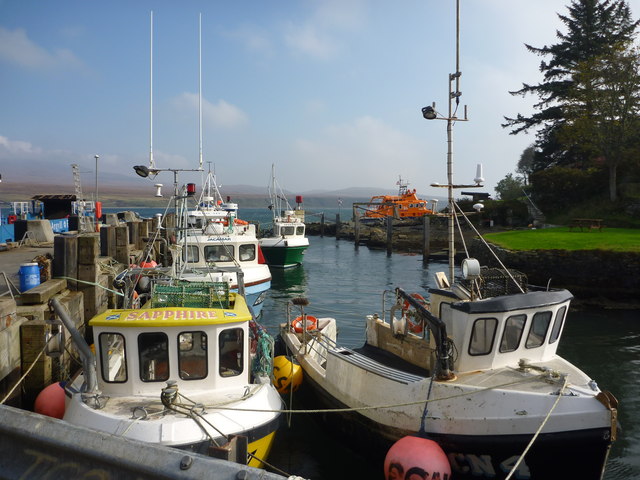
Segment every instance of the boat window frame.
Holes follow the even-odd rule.
[[[204,257],[207,262],[230,262],[234,261],[234,248],[227,245],[219,244],[215,244],[211,245],[204,245]],[[221,252],[224,253],[224,258],[221,253]],[[211,253],[215,254],[210,256]]]
[[[303,236],[304,236],[305,232],[305,226],[303,225],[300,225],[296,226],[296,235]]]
[[[538,348],[545,344],[550,325],[553,318],[553,311],[549,310],[539,311],[534,313],[531,320],[527,337],[525,343],[525,348],[530,349]],[[548,318],[546,326],[544,330],[544,334],[542,335],[535,331],[536,328],[539,323],[539,319],[544,316]],[[530,344],[530,340],[536,337],[542,337],[537,339],[535,344]]]
[[[521,343],[524,332],[526,327],[527,319],[527,315],[523,313],[520,314],[512,315],[507,318],[505,322],[499,349],[498,349],[500,353],[509,353],[518,350]],[[512,332],[513,329],[510,330],[509,322],[515,319],[522,320],[522,323],[519,327],[519,332],[517,336],[517,341],[514,348],[508,348],[510,349],[503,348],[504,346],[505,340],[507,340],[507,335],[513,335]]]
[[[218,334],[217,345],[218,343],[218,373],[221,378],[229,378],[236,377],[243,374],[244,370],[244,358],[246,354],[244,350],[244,338],[245,332],[243,328],[239,327],[232,327],[221,330]],[[223,337],[228,335],[233,332],[236,332],[236,338],[223,339]],[[235,342],[237,349],[232,345],[228,348],[227,342]],[[233,361],[235,357],[235,362]]]
[[[470,356],[485,356],[490,354],[493,350],[494,346],[499,323],[498,319],[494,317],[482,317],[474,320],[471,331],[471,335],[469,339],[469,343],[467,351]],[[491,320],[493,323],[493,332],[491,335],[491,341],[489,347],[489,349],[477,352],[472,352],[472,348],[474,339],[478,326],[480,322],[486,322]],[[482,343],[484,343],[486,347],[486,341]],[[489,337],[485,335],[486,339]]]
[[[139,371],[140,380],[146,383],[166,382],[170,377],[171,367],[170,369],[169,338],[165,332],[142,332],[137,335]],[[143,359],[143,348],[141,345],[141,339],[144,338],[154,336],[163,336],[165,341],[166,347],[164,350],[163,355],[157,355],[156,358],[147,359]],[[153,364],[148,364],[147,370],[154,369],[154,373],[158,371],[163,371],[166,363],[166,375],[159,376],[158,378],[151,378],[153,375],[145,375],[144,370],[145,362],[153,360],[154,361],[159,360],[158,365],[154,367]]]
[[[280,235],[283,236],[291,236],[295,235],[295,227],[292,225],[283,225],[281,226]]]
[[[208,337],[205,331],[199,330],[191,330],[178,333],[177,337],[178,363],[178,370],[180,379],[188,381],[193,380],[202,380],[208,376]],[[186,355],[182,352],[193,352],[196,347],[195,343],[200,343],[197,347],[202,351],[204,351],[204,357],[203,361],[199,362],[198,366],[203,367],[204,373],[200,376],[195,376],[185,369],[182,362],[191,355]],[[184,344],[181,340],[182,335],[191,335],[191,344],[190,348],[182,348]],[[199,339],[194,339],[194,334],[200,334]]]
[[[256,255],[257,249],[255,244],[251,243],[249,244],[243,244],[239,245],[238,250],[238,256],[240,261],[243,262],[248,262],[253,261],[256,259]],[[246,247],[250,247],[252,250],[252,252],[250,252],[250,258],[243,258],[244,251]]]
[[[554,322],[548,344],[552,344],[559,340],[564,323],[566,319],[566,315],[568,310],[566,305],[562,305],[557,311],[555,317]]]
[[[189,263],[199,263],[199,249],[197,245],[186,245],[182,252],[182,258],[184,262]],[[193,254],[195,251],[195,260]]]
[[[98,346],[100,354],[100,370],[103,381],[107,383],[127,383],[128,379],[127,348],[125,336],[121,333],[117,332],[101,332],[98,337]],[[121,350],[122,354],[123,362],[124,378],[123,380],[118,380],[116,376],[115,380],[110,380],[106,374],[105,376],[105,366],[108,366],[112,347],[116,342],[109,344],[105,349],[102,339],[109,335],[118,336],[122,341],[122,346]]]

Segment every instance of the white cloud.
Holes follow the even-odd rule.
[[[19,156],[27,157],[28,155],[38,154],[43,151],[39,148],[34,146],[29,142],[17,140],[11,140],[4,136],[0,136],[0,158],[5,158]]]
[[[346,124],[332,125],[326,128],[317,139],[298,139],[294,145],[295,157],[305,164],[307,176],[315,179],[317,185],[331,185],[336,188],[349,187],[363,182],[367,185],[392,187],[398,175],[415,179],[425,176],[421,162],[426,148],[415,139],[375,118],[368,116],[364,116]]]
[[[41,47],[28,38],[26,33],[23,29],[9,30],[0,26],[0,59],[23,67],[35,69],[43,69],[73,67],[74,68],[81,66],[82,62],[69,50],[60,48],[49,51]]]
[[[311,12],[308,19],[297,24],[292,22],[286,23],[283,34],[285,44],[295,52],[326,60],[336,55],[340,50],[340,35],[346,32],[358,31],[363,26],[366,15],[365,1],[352,1],[346,2],[339,0],[315,1],[316,9]]]
[[[233,128],[240,127],[248,123],[248,117],[240,108],[221,99],[215,105],[203,98],[202,101],[203,129],[212,126],[223,128]],[[180,111],[197,112],[199,98],[197,94],[185,92],[173,99],[172,103],[176,109]]]
[[[273,46],[268,34],[259,27],[255,26],[242,26],[233,31],[229,31],[224,33],[226,37],[237,40],[248,50],[254,52],[264,54],[270,56],[273,52]]]
[[[286,29],[284,36],[285,43],[294,51],[314,57],[324,59],[331,58],[338,49],[336,42],[327,34],[319,30],[315,25],[311,24],[299,25],[289,24]]]

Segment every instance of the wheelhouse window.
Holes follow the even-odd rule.
[[[290,235],[294,235],[295,231],[295,227],[293,226],[283,226],[281,229],[281,235],[285,236]]]
[[[103,381],[111,383],[123,383],[127,381],[127,367],[125,351],[125,342],[124,338],[121,334],[113,333],[102,333],[99,337],[99,346],[101,370]]]
[[[555,343],[558,339],[564,322],[566,310],[565,305],[558,310],[556,314],[552,331],[549,342],[550,344]]]
[[[478,319],[474,322],[469,349],[469,354],[474,356],[481,355],[486,355],[492,351],[498,320],[494,318],[487,318],[485,319]]]
[[[541,346],[544,342],[552,316],[551,310],[534,314],[528,336],[526,342],[526,348],[535,348]]]
[[[138,345],[140,369],[140,377],[143,382],[157,382],[169,380],[168,338],[166,334],[158,332],[152,333],[143,333],[138,336]]]
[[[245,351],[243,351],[244,339],[244,331],[240,328],[233,328],[222,331],[219,336],[219,374],[223,377],[227,377],[238,376],[243,372],[244,358]]]
[[[178,357],[179,375],[182,380],[197,380],[207,377],[207,336],[204,332],[198,331],[192,332],[183,332],[178,335]]]
[[[305,229],[305,227],[303,226],[297,226],[296,229],[296,235],[304,235]]]
[[[204,252],[205,256],[207,262],[227,262],[233,260],[233,250],[223,245],[213,245],[211,246],[205,246]]]
[[[190,263],[195,263],[199,262],[199,251],[197,245],[187,245],[183,252],[183,261]]]
[[[500,345],[499,352],[504,353],[511,352],[517,350],[521,340],[526,320],[526,315],[521,314],[509,317],[506,321],[505,326]]]
[[[240,261],[251,261],[255,260],[256,256],[256,248],[254,244],[248,244],[244,245],[239,245],[239,255]]]

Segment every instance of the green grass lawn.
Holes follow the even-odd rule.
[[[485,239],[489,242],[510,250],[534,250],[538,249],[545,250],[557,249],[564,250],[604,250],[622,252],[640,252],[640,229],[606,228],[601,231],[581,231],[577,228],[570,232],[568,227],[558,227],[556,228],[517,230],[485,234]]]

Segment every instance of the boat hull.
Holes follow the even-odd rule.
[[[275,440],[277,430],[279,426],[279,416],[277,418],[265,424],[241,433],[242,436],[246,436],[248,440],[248,445],[247,450],[249,455],[247,461],[247,465],[256,468],[264,468],[265,465],[263,460],[267,459]],[[177,445],[172,447],[182,450],[208,455],[208,450],[211,444],[207,441],[193,444]],[[224,439],[217,439],[220,444],[224,443]]]
[[[585,430],[544,434],[539,436],[512,478],[528,480],[539,480],[557,478],[576,478],[591,480],[601,480],[611,444],[610,431],[607,427]],[[505,479],[531,440],[531,435],[454,435],[428,432],[428,425],[426,436],[439,444],[447,455],[451,466],[453,479]],[[320,415],[323,425],[335,432],[340,432],[344,440],[355,450],[376,462],[382,473],[385,455],[394,442],[407,435],[417,436],[415,432],[382,425],[356,412],[326,413]],[[349,407],[337,400],[308,375],[304,379],[300,394],[302,402],[309,408],[326,409],[343,409]]]
[[[261,247],[267,263],[270,267],[283,268],[289,268],[294,267],[302,263],[303,259],[303,255],[308,246],[309,245],[297,246],[287,246],[283,244],[275,246],[266,246],[261,243]]]

